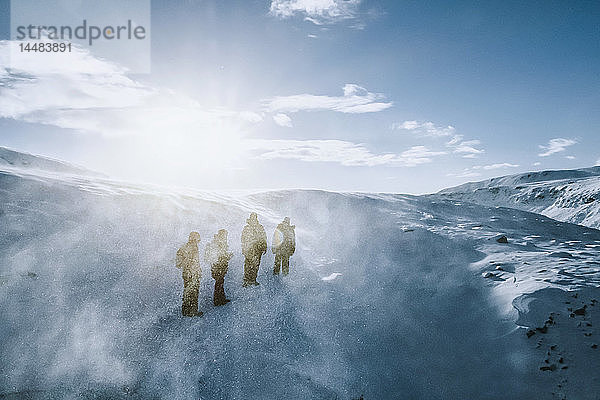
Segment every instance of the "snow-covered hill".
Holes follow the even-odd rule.
[[[173,190],[115,182],[105,178],[43,172],[37,169],[19,173],[0,167],[0,398],[279,399],[442,399],[484,398],[489,399],[563,398],[596,399],[600,389],[600,354],[598,336],[600,265],[600,231],[517,210],[484,206],[439,197],[290,190],[234,196],[188,190]],[[222,307],[211,306],[213,280],[204,265],[200,302],[203,318],[180,317],[181,275],[174,265],[175,252],[193,229],[202,235],[201,251],[219,228],[228,228],[233,257],[224,287],[232,302]],[[270,273],[272,254],[264,256],[256,288],[242,288],[241,230],[248,213],[256,210],[269,235],[285,215],[297,226],[297,253],[293,256],[290,277],[275,277]],[[496,241],[505,234],[507,244]]]
[[[439,195],[448,198],[472,202],[478,204],[504,206],[539,213],[558,220],[596,228],[600,228],[600,167],[592,167],[583,169],[533,172],[502,177],[474,183],[469,183],[440,191]]]
[[[30,170],[37,170],[38,172],[71,174],[86,175],[92,175],[99,176],[99,174],[71,164],[45,157],[19,152],[0,146],[0,169],[13,171],[21,169]]]

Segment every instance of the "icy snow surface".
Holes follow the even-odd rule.
[[[529,212],[463,202],[441,195],[419,196],[292,190],[238,195],[167,189],[112,181],[106,178],[64,171],[23,168],[13,165],[0,167],[0,399],[112,398],[163,399],[356,399],[363,395],[365,399],[597,399],[600,388],[599,312],[600,231],[555,220]],[[231,304],[214,308],[211,301],[213,280],[204,264],[200,302],[203,318],[180,317],[181,273],[174,265],[175,253],[192,229],[201,232],[200,252],[220,227],[228,229],[233,258],[224,285]],[[270,248],[261,265],[258,287],[242,288],[241,230],[250,211],[256,211],[269,236],[285,215],[296,225],[297,247],[288,277],[273,277]],[[496,241],[505,234],[508,244]]]

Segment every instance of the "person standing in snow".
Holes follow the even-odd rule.
[[[246,287],[250,285],[260,285],[256,280],[262,255],[266,253],[267,245],[266,234],[264,228],[259,222],[257,218],[257,214],[253,212],[247,220],[247,224],[243,229],[241,238],[242,252],[245,257],[243,286]]]
[[[296,242],[295,241],[295,225],[290,225],[290,217],[285,217],[283,221],[276,228],[273,235],[272,250],[275,256],[275,262],[273,272],[274,275],[278,275],[281,267],[283,275],[289,275],[289,258],[294,254]]]
[[[176,257],[176,267],[182,270],[182,275],[184,286],[182,304],[182,316],[202,316],[202,312],[198,310],[198,306],[199,288],[201,276],[201,270],[199,260],[198,244],[200,241],[200,236],[198,232],[191,232],[187,243],[182,246],[177,252]]]
[[[215,282],[213,301],[214,305],[217,306],[223,305],[229,302],[230,300],[226,298],[224,290],[224,279],[228,269],[228,264],[234,253],[228,251],[227,236],[228,232],[222,228],[214,236],[213,240],[205,247],[205,261],[211,265],[211,270],[212,276]]]

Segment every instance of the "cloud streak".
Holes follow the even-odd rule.
[[[500,163],[485,165],[476,165],[469,168],[464,168],[462,172],[456,173],[449,173],[446,175],[452,177],[465,178],[469,178],[478,177],[482,176],[482,173],[478,171],[489,171],[501,169],[516,168],[520,167],[518,164],[504,163]]]
[[[445,175],[451,177],[463,178],[467,178],[480,177],[482,174],[479,172],[472,171],[471,169],[467,168],[465,168],[462,172],[456,173],[449,173]]]
[[[466,141],[462,141],[449,145],[454,148],[453,153],[461,154],[463,158],[474,158],[479,155],[484,153],[485,151],[476,147],[482,143],[478,140],[470,140]]]
[[[517,168],[520,166],[516,164],[506,163],[497,163],[495,164],[479,166],[473,166],[472,169],[494,170],[499,169],[513,168]]]
[[[479,140],[464,140],[464,136],[456,133],[456,129],[452,125],[442,126],[437,125],[432,122],[421,122],[414,120],[408,120],[401,123],[396,123],[392,125],[392,129],[406,131],[422,137],[430,137],[437,138],[452,137],[446,144],[446,147],[451,148],[453,153],[459,154],[464,158],[475,158],[486,151],[478,147],[482,144]]]
[[[577,143],[577,141],[573,139],[558,138],[554,138],[549,141],[547,145],[539,145],[538,147],[543,150],[546,150],[543,152],[538,154],[539,157],[547,157],[553,154],[559,153],[565,151],[567,147],[571,146]]]
[[[418,165],[432,162],[434,157],[445,154],[446,152],[431,151],[426,146],[414,146],[400,154],[392,153],[374,154],[365,145],[339,140],[254,140],[249,142],[249,146],[260,154],[256,157],[263,160],[280,159],[289,159],[310,162],[331,162],[340,164],[344,166],[366,166],[370,167],[384,165],[404,167],[413,167]]]
[[[455,134],[455,128],[449,125],[444,127],[437,126],[432,122],[419,122],[415,120],[409,120],[401,123],[393,124],[393,129],[400,130],[405,130],[420,134],[424,136],[441,137],[450,136]]]
[[[344,113],[365,113],[378,112],[392,107],[393,103],[380,101],[385,98],[382,94],[372,93],[368,91],[364,88],[355,84],[346,84],[343,88],[343,96],[334,96],[303,94],[287,96],[279,96],[262,101],[265,109],[270,112],[285,112],[292,113],[302,111],[332,111]]]

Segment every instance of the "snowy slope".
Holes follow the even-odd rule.
[[[48,158],[15,151],[4,147],[0,146],[0,167],[4,170],[20,170],[18,169],[43,171],[47,173],[51,172],[84,175],[92,175],[99,176],[99,174],[90,171],[61,161]]]
[[[594,300],[600,300],[600,231],[513,209],[482,206],[429,196],[338,193],[318,191],[277,191],[238,196],[119,183],[104,178],[32,171],[19,173],[0,168],[0,398],[277,399],[285,398],[352,399],[364,395],[364,399],[561,398],[595,399],[600,391],[600,353],[595,328],[600,323]],[[175,250],[185,241],[190,230],[198,230],[202,237],[201,249],[219,228],[227,228],[234,255],[224,289],[233,302],[217,309],[211,305],[212,281],[205,265],[202,281],[200,307],[206,315],[192,320],[180,316],[181,277],[174,265]],[[273,258],[270,252],[263,259],[257,288],[241,288],[240,231],[249,212],[256,210],[270,237],[277,223],[287,214],[296,226],[298,249],[292,260],[291,276],[274,278],[269,272]],[[501,233],[509,238],[505,245],[494,240]],[[570,313],[586,303],[586,309],[570,318]],[[553,322],[543,326],[553,312]]]
[[[467,184],[443,190],[438,193],[446,198],[457,199],[485,205],[495,205],[520,209],[539,213],[558,220],[574,223],[596,228],[600,228],[600,167],[595,167],[576,170],[545,171],[514,175]]]

